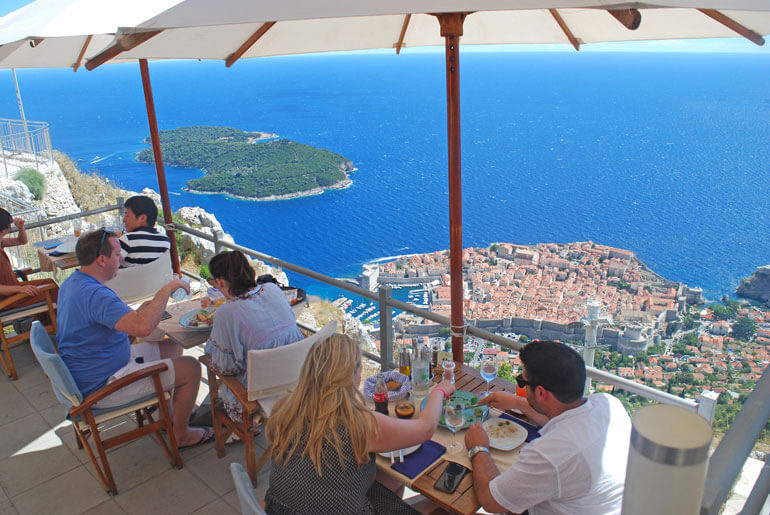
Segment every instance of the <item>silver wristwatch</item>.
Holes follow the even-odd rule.
[[[483,446],[475,446],[468,451],[468,456],[471,461],[476,454],[480,452],[484,452],[489,453],[489,449],[487,447]]]

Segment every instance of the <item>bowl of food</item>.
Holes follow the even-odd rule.
[[[397,404],[395,408],[395,413],[398,418],[407,419],[412,417],[415,412],[415,408],[411,401],[402,401]]]
[[[479,397],[472,393],[458,390],[448,399],[444,399],[444,404],[451,403],[463,403],[465,406],[464,412],[465,418],[465,422],[461,429],[464,429],[477,422],[484,420],[489,411],[489,407],[485,404],[479,405],[475,405],[480,401]],[[440,427],[447,427],[444,420],[443,409],[439,422]],[[427,398],[422,401],[421,409],[424,407],[428,399]]]

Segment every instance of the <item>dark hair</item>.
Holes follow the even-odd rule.
[[[110,256],[113,248],[108,239],[118,236],[114,233],[102,228],[95,231],[84,234],[78,239],[75,250],[79,265],[84,266],[90,265],[101,255],[108,257]]]
[[[13,220],[12,216],[7,210],[0,208],[0,231],[5,230],[9,228]]]
[[[227,280],[230,286],[230,293],[235,296],[242,296],[256,286],[254,269],[250,266],[249,262],[245,255],[239,251],[225,251],[213,257],[209,263],[209,270],[212,278],[217,278]]]
[[[575,351],[562,343],[551,341],[533,341],[525,346],[520,353],[520,358],[527,375],[527,381],[532,384],[540,385],[553,393],[557,400],[565,404],[569,404],[582,398],[585,386],[586,376],[585,364],[581,356]]]
[[[158,209],[154,201],[149,197],[140,195],[128,198],[124,203],[124,207],[131,210],[133,214],[137,217],[142,215],[146,215],[147,222],[147,226],[152,227],[155,225],[158,214]]]

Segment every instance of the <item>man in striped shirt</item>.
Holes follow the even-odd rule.
[[[146,196],[135,196],[128,199],[125,203],[125,213],[123,219],[126,233],[119,239],[124,260],[121,267],[127,267],[143,265],[152,262],[170,249],[170,243],[168,237],[154,228],[157,218],[158,210],[153,200]]]

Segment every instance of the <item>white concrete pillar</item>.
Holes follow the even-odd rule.
[[[712,439],[712,430],[710,424],[695,412],[674,406],[659,404],[645,407],[637,411],[632,418],[632,431],[622,507],[622,515],[697,515],[700,510],[707,468],[709,447]]]

